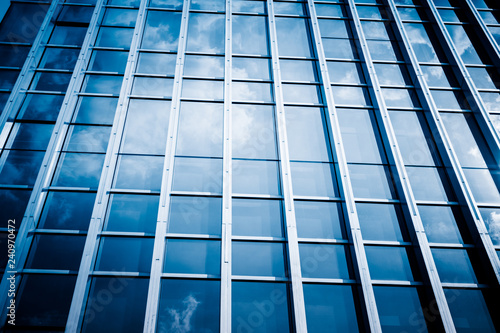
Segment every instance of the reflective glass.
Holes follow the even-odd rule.
[[[292,18],[278,17],[275,19],[276,25],[279,55],[283,56],[312,57],[311,42],[309,32],[309,28],[307,23],[307,19],[299,18]]]
[[[327,132],[325,116],[323,109],[319,108],[293,107],[288,107],[285,109],[287,134],[290,158],[291,160],[314,161],[331,161],[329,139]]]
[[[127,63],[128,53],[123,51],[114,51],[94,50],[92,55],[88,69],[94,71],[101,71],[122,73],[125,71],[126,63]]]
[[[487,333],[491,333],[496,332],[483,296],[480,290],[454,289],[444,289],[444,290],[457,332],[464,333],[472,333],[476,332]]]
[[[165,257],[164,272],[169,273],[201,274],[220,275],[220,241],[206,240],[171,239],[170,239],[166,240],[166,250]]]
[[[142,0],[108,0],[108,5],[125,6],[139,7],[140,1]],[[73,1],[75,0],[71,0],[69,1]],[[94,1],[96,0],[92,0]]]
[[[107,8],[103,18],[102,25],[120,26],[127,27],[134,27],[136,22],[137,16],[138,11],[129,9],[117,8]]]
[[[235,0],[233,1],[232,2],[232,8],[233,12],[243,12],[256,13],[265,14],[266,12],[266,3],[262,1],[244,0]]]
[[[347,264],[345,247],[341,245],[311,244],[299,244],[300,259],[302,275],[305,278],[322,278],[345,279],[349,279],[349,274]]]
[[[6,158],[0,172],[0,184],[15,184],[20,185],[22,184],[32,186],[34,184],[39,171],[39,168],[42,162],[45,152],[41,151],[26,151],[4,150],[1,156],[2,160]]]
[[[492,172],[486,169],[467,169],[463,169],[466,178],[472,193],[476,201],[480,203],[485,203],[500,204],[500,196],[499,189],[497,184],[500,184],[500,176],[497,171]]]
[[[401,57],[397,45],[393,44],[396,42],[384,41],[368,40],[367,43],[372,59],[378,61],[395,61],[400,60]]]
[[[109,231],[140,232],[151,233],[155,233],[158,211],[159,201],[159,197],[155,195],[140,195],[118,194],[112,194],[110,197],[104,230]]]
[[[348,24],[349,23],[345,20],[318,19],[318,22],[322,37],[335,38],[348,38],[352,37]]]
[[[219,331],[219,311],[220,285],[220,281],[204,280],[188,280],[166,279],[161,281],[161,287],[158,314],[157,331],[159,333],[176,332],[203,332],[210,333]]]
[[[224,11],[225,9],[225,2],[222,0],[192,0],[190,9],[195,10],[216,11]]]
[[[382,241],[404,241],[400,226],[404,218],[400,206],[384,204],[357,203],[356,206],[363,239],[367,240]]]
[[[116,108],[118,102],[118,98],[103,97],[99,97],[81,96],[78,101],[77,110],[76,116],[74,122],[77,123],[93,124],[112,125]]]
[[[280,59],[280,66],[281,76],[282,80],[298,81],[302,81],[317,82],[318,80],[316,65],[315,61],[305,60],[290,60]]]
[[[356,163],[383,163],[386,161],[384,149],[381,142],[376,120],[373,111],[360,109],[342,109],[338,108],[338,116],[347,162]]]
[[[232,328],[232,332],[251,332],[256,328],[261,332],[286,333],[290,333],[290,322],[291,318],[289,311],[287,284],[283,283],[265,282],[235,282],[232,282],[232,300],[231,304],[232,308],[231,314],[232,318],[231,322]],[[269,313],[270,309],[273,312]]]
[[[19,72],[18,70],[8,70],[0,69],[0,89],[2,89],[11,90],[14,86],[16,82]],[[46,88],[46,90],[54,90],[49,87],[50,88]],[[39,72],[38,76],[42,75]],[[41,90],[43,89],[38,89]]]
[[[390,199],[395,198],[395,190],[391,178],[390,170],[387,167],[379,165],[359,165],[353,164],[348,166],[351,177],[351,179],[354,195],[357,198],[367,198]]]
[[[186,158],[176,157],[174,163],[173,190],[178,191],[187,191],[208,192],[221,193],[222,179],[222,159],[194,158]]]
[[[441,61],[442,56],[437,54],[436,50],[434,48],[433,43],[431,40],[431,35],[434,40],[433,32],[429,35],[430,30],[429,26],[423,24],[417,23],[405,23],[404,26],[405,29],[413,49],[419,62],[431,62],[435,63],[442,62],[447,62],[445,61]]]
[[[146,307],[149,279],[130,278],[122,279],[115,277],[92,277],[92,284],[83,322],[82,332],[87,333],[127,332],[138,332],[142,330],[144,325],[144,318]]]
[[[137,95],[154,96],[168,98],[172,97],[174,79],[157,78],[143,77],[136,77],[134,80],[134,84],[132,90],[132,95]]]
[[[72,125],[69,130],[67,143],[65,149],[66,151],[81,152],[85,152],[106,153],[107,146],[111,131],[111,127],[98,126]]]
[[[343,218],[342,209],[340,204],[336,202],[294,201],[296,218],[296,222],[298,237],[303,238],[341,239],[344,238],[342,230]]]
[[[271,80],[271,75],[270,60],[263,58],[252,58],[232,57],[232,75],[233,79],[256,79]]]
[[[160,155],[165,153],[165,148],[166,144],[171,102],[169,101],[151,100],[131,99],[129,104],[122,142],[121,149],[122,152],[143,154],[155,154]]]
[[[305,6],[303,3],[294,3],[280,2],[276,2],[274,5],[275,14],[280,15],[306,15],[306,11]]]
[[[0,212],[0,228],[8,228],[8,220],[14,220],[17,227],[21,224],[26,208],[28,204],[31,191],[27,190],[16,190],[4,189],[0,191],[0,201],[4,207],[9,207],[9,209],[2,209]]]
[[[233,158],[246,158],[277,159],[276,135],[275,130],[274,108],[272,106],[256,105],[244,105],[238,104],[232,106],[232,153]]]
[[[49,91],[65,92],[68,86],[71,79],[71,74],[65,73],[40,72],[39,72],[34,75],[35,76],[31,84],[30,89],[34,90]]]
[[[381,7],[371,6],[357,6],[357,8],[358,14],[360,18],[369,19],[383,19],[387,18],[387,16],[384,10],[381,10]],[[366,27],[362,25],[364,29],[368,28],[368,30],[372,27]]]
[[[371,278],[375,280],[395,280],[412,281],[414,280],[407,253],[404,247],[370,246],[365,246],[366,255],[370,272]]]
[[[118,95],[120,91],[123,79],[124,78],[120,76],[98,75],[86,75],[82,91],[89,93],[98,93]]]
[[[285,277],[284,250],[284,245],[281,243],[257,242],[246,242],[232,241],[232,275],[239,275],[262,276],[268,276]]]
[[[250,160],[232,160],[233,174],[233,193],[255,194],[280,195],[280,187],[278,167],[278,162],[274,161]]]
[[[240,236],[269,237],[283,237],[282,224],[282,202],[278,200],[241,199],[234,198],[232,201],[232,231],[233,235]]]
[[[169,51],[177,51],[177,48],[180,30],[181,13],[162,11],[153,11],[149,10],[147,15],[141,47],[144,49],[149,49]]]
[[[347,62],[331,61],[327,62],[328,70],[331,82],[336,83],[365,83],[360,64],[352,62]]]
[[[387,107],[401,107],[408,108],[419,107],[420,105],[414,90],[406,89],[396,89],[382,88],[382,94],[386,103]]]
[[[4,2],[7,4],[2,7],[2,15],[3,21],[0,27],[0,41],[4,42],[25,43],[30,43],[34,41],[45,16],[49,6],[35,3],[14,3],[10,6],[10,2]]]
[[[185,79],[182,83],[182,90],[181,97],[185,98],[198,99],[203,99],[222,100],[224,96],[224,90],[223,81],[196,80]]]
[[[223,141],[222,143],[223,127],[223,104],[215,103],[202,103],[182,102],[180,109],[176,155],[193,156],[222,157]]]
[[[96,46],[105,47],[110,47],[123,48],[128,49],[130,46],[132,40],[134,29],[128,28],[103,27],[102,27],[100,27],[96,42]]]
[[[292,181],[294,194],[298,196],[310,196],[333,197],[338,197],[338,191],[333,164],[329,163],[315,163],[291,162]]]
[[[195,197],[171,196],[169,221],[167,229],[169,233],[203,234],[220,235],[222,226],[222,202],[221,198],[207,197]]]
[[[273,97],[272,84],[268,83],[252,82],[232,82],[232,99],[239,101],[251,101],[272,102],[274,101]],[[222,83],[221,86],[222,89]]]
[[[452,72],[450,67],[446,66],[447,67],[437,66],[421,66],[422,71],[425,79],[427,83],[430,87],[457,87],[458,84]]]
[[[255,16],[251,16],[233,15],[232,20],[232,52],[235,54],[244,54],[267,55],[269,54],[268,47],[268,41],[267,37],[268,33],[267,24],[267,17]]]
[[[457,218],[463,218],[458,215],[455,217],[456,210],[448,206],[427,206],[419,205],[418,208],[428,241],[438,243],[463,243],[457,224]]]
[[[215,77],[219,78],[224,77],[224,58],[219,56],[220,57],[206,56],[190,55],[186,55],[185,59],[184,68],[184,76],[210,77]]]
[[[282,84],[283,98],[285,103],[296,103],[317,104],[321,104],[320,90],[320,86],[314,85],[285,84]]]
[[[483,62],[480,58],[477,51],[472,42],[470,37],[475,38],[474,36],[469,36],[469,34],[473,35],[469,29],[462,25],[445,25],[449,33],[457,51],[464,63],[469,64],[483,64]]]
[[[484,222],[490,237],[494,245],[500,245],[500,210],[493,208],[479,208]]]
[[[438,109],[449,109],[456,110],[465,109],[469,109],[467,102],[464,95],[459,91],[435,90],[431,90],[431,94],[434,101]]]
[[[55,69],[64,69],[73,70],[79,55],[79,49],[67,48],[56,48],[48,47],[46,49],[38,67],[38,68]]]
[[[339,17],[343,17],[347,16],[344,5],[330,4],[325,4],[317,3],[316,5],[315,3],[316,12],[318,16]]]
[[[85,236],[52,235],[38,234],[34,236],[33,241],[27,261],[25,265],[26,268],[37,269],[72,270],[76,272],[79,268],[86,238]],[[57,255],[52,254],[57,253]]]
[[[31,120],[39,120],[54,121],[57,119],[58,113],[62,104],[64,99],[63,95],[32,94],[31,94],[27,94],[19,113],[18,118],[22,119]]]
[[[499,81],[498,76],[494,70],[489,70],[486,68],[480,68],[468,67],[467,69],[477,89],[498,89],[497,85]]]
[[[120,155],[114,182],[114,187],[122,189],[138,189],[158,191],[160,190],[162,176],[164,157],[160,156],[123,155]]]
[[[97,188],[98,187],[105,156],[104,154],[69,153],[63,153],[60,158],[58,167],[53,179],[52,184],[56,186],[79,187]]]
[[[183,2],[182,0],[150,0],[149,5],[152,7],[168,8],[169,9],[182,10]]]
[[[153,253],[154,238],[120,237],[102,237],[99,246],[99,250],[95,270],[102,271],[136,272],[149,273],[151,268],[151,260]]]
[[[500,94],[495,92],[491,93],[492,92],[480,92],[479,94],[485,106],[488,111],[500,111]]]
[[[11,140],[14,136],[14,140],[11,145],[11,148],[16,149],[44,150],[46,149],[50,139],[54,125],[50,124],[22,123],[16,125],[11,133]]]
[[[58,26],[56,25],[50,38],[48,43],[54,45],[64,45],[81,46],[85,37],[87,31],[87,27],[63,26]]]
[[[402,86],[407,85],[411,85],[411,81],[410,81],[408,72],[404,66],[391,64],[374,64],[374,65],[380,85],[397,85]]]
[[[145,52],[139,52],[139,58],[137,68],[137,73],[148,74],[154,74],[173,75],[175,74],[176,58],[176,54],[149,53]]]
[[[322,41],[325,54],[327,58],[356,59],[358,59],[358,54],[356,46],[352,40],[346,39],[333,39],[323,38]]]
[[[432,251],[433,256],[440,279],[442,282],[457,283],[477,283],[477,282],[469,257],[466,250],[462,249],[433,248]]]
[[[3,44],[5,45],[0,45],[0,59],[2,59],[2,66],[11,67],[22,67],[30,50],[30,46]]]
[[[331,285],[309,284],[304,284],[303,287],[305,302],[305,306],[307,322],[307,331],[310,333],[316,333],[325,332],[326,328],[330,332],[357,332],[359,331],[357,322],[353,291],[350,286],[342,285]]]
[[[224,37],[225,25],[224,15],[217,14],[197,13],[190,13],[187,37],[187,43],[186,50],[190,52],[222,53],[224,53]]]
[[[366,38],[374,40],[387,40],[394,39],[393,35],[390,28],[390,25],[385,22],[369,21],[361,21],[362,28]]]
[[[433,201],[446,201],[453,200],[454,196],[446,176],[443,170],[439,168],[419,167],[406,167],[407,174],[416,200]]]
[[[336,104],[362,106],[371,105],[370,99],[366,88],[358,87],[351,87],[333,86],[332,89],[334,99]]]

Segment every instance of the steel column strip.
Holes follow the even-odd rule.
[[[287,248],[292,292],[293,312],[294,325],[296,332],[307,332],[304,296],[303,293],[298,241],[293,198],[292,182],[290,169],[290,164],[286,131],[283,96],[279,60],[278,45],[274,11],[273,0],[267,0],[268,19],[269,29],[269,38],[271,45],[272,65],[274,84],[274,91],[276,107],[277,134],[279,155],[280,160],[279,167],[283,186],[282,188],[284,199],[286,226]]]
[[[451,165],[454,174],[457,179],[456,183],[460,186],[455,190],[464,196],[465,205],[468,207],[480,237],[479,247],[485,249],[492,266],[497,279],[500,283],[500,262],[490,237],[469,186],[445,128],[439,112],[431,96],[431,93],[420,67],[419,63],[407,35],[405,34],[403,24],[398,12],[395,4],[391,1],[387,0],[388,6],[395,21],[397,28],[395,32],[399,34],[398,38],[403,42],[405,47],[401,49],[406,50],[408,57],[415,72],[417,82],[414,84],[418,84],[421,92],[419,96],[421,103],[426,105],[432,115],[433,125],[438,131],[440,142],[443,147],[441,151],[442,158],[446,158]]]
[[[232,81],[232,19],[231,0],[226,0],[225,46],[224,101],[224,126],[223,159],[223,207],[221,243],[221,285],[220,332],[231,332],[231,311],[232,307],[231,296],[231,276],[232,272],[231,268],[232,262],[231,258],[232,226],[232,105],[231,101]]]
[[[308,0],[309,11],[311,18],[314,46],[317,55],[320,68],[321,81],[323,85],[323,90],[326,98],[327,112],[326,116],[330,134],[332,151],[335,155],[335,159],[338,164],[338,181],[342,199],[345,201],[347,222],[348,222],[349,237],[353,244],[357,269],[365,303],[367,320],[371,332],[382,332],[380,322],[370,275],[362,236],[353,192],[341,135],[340,127],[327,66],[317,15],[314,4],[314,0]]]
[[[78,98],[77,94],[78,90],[82,83],[87,65],[90,58],[91,43],[95,40],[97,33],[93,27],[103,14],[101,10],[103,0],[96,4],[86,36],[82,45],[81,50],[60,111],[38,174],[23,219],[21,228],[19,230],[16,241],[16,269],[23,267],[33,238],[29,231],[35,229],[35,222],[40,214],[47,193],[41,190],[49,185],[55,171],[56,167],[69,126],[70,121]],[[4,279],[0,287],[1,294],[6,296],[8,282]],[[6,312],[2,310],[2,317]],[[39,49],[37,52],[44,51]],[[19,284],[19,278],[16,282]]]
[[[355,34],[357,35],[361,49],[361,55],[364,59],[364,63],[372,89],[369,89],[379,119],[383,127],[381,129],[386,137],[388,142],[387,150],[391,156],[396,167],[397,175],[394,175],[396,186],[399,187],[401,199],[406,203],[410,214],[408,215],[411,219],[411,223],[415,232],[415,239],[424,262],[426,270],[435,298],[445,331],[451,333],[456,331],[435,264],[416,203],[396,137],[381,90],[364,34],[361,23],[354,0],[347,0],[349,4],[350,14],[354,22]]]
[[[28,54],[27,59],[24,64],[13,87],[6,105],[0,117],[0,127],[2,130],[0,133],[0,150],[3,149],[7,141],[8,135],[13,125],[13,123],[7,120],[14,118],[15,114],[22,103],[24,98],[23,92],[27,90],[35,74],[35,70],[44,50],[43,44],[47,43],[53,29],[55,18],[61,10],[60,4],[61,0],[53,0],[53,1],[48,10],[36,37]]]
[[[463,79],[461,86],[465,93],[470,95],[467,100],[469,103],[473,112],[477,115],[476,119],[487,142],[493,154],[497,164],[500,164],[500,135],[496,130],[487,110],[484,105],[477,89],[472,79],[453,42],[453,41],[432,0],[423,0],[424,5],[426,3],[430,11],[431,15],[430,19],[436,23],[445,42],[443,48],[449,51],[453,59],[449,59],[456,64]]]
[[[168,217],[172,190],[173,172],[179,115],[182,83],[182,78],[184,67],[187,38],[190,0],[184,0],[183,5],[179,39],[172,97],[169,125],[161,187],[160,202],[154,245],[148,296],[146,308],[146,316],[143,333],[153,333],[156,331],[157,319],[161,281],[166,244],[166,239],[168,224]],[[148,0],[142,0],[144,3]]]
[[[479,14],[479,12],[474,4],[472,0],[464,0],[468,8],[464,8],[464,10],[468,11],[473,14],[471,15],[474,19],[475,23],[480,26],[483,34],[492,47],[491,46],[491,51],[494,53],[495,57],[494,61],[496,66],[499,66],[500,60],[500,48],[497,42],[486,24],[482,18]]]
[[[125,70],[113,124],[98,188],[82,257],[67,322],[66,333],[75,333],[80,331],[84,316],[84,311],[90,285],[90,281],[89,276],[92,270],[97,251],[98,243],[98,235],[102,229],[105,214],[110,195],[109,192],[115,172],[120,144],[125,122],[128,105],[128,95],[132,87],[133,80],[132,77],[137,59],[137,50],[142,33],[145,16],[145,3],[143,0],[138,11],[138,15]],[[99,26],[98,22],[91,22],[91,29],[97,33]],[[108,0],[103,0],[99,2],[101,6]],[[90,57],[91,46],[89,47],[88,52]]]

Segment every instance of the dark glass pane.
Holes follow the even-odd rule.
[[[219,316],[220,282],[208,280],[186,280],[166,279],[161,282],[160,303],[158,313],[158,317],[157,332],[161,333],[174,332],[199,332],[214,333],[219,331]]]
[[[82,96],[79,100],[77,108],[77,114],[75,120],[76,123],[84,123],[93,124],[112,125],[114,117],[118,101],[118,98],[102,97],[98,97]]]
[[[156,11],[149,11],[146,21],[146,25],[142,42],[142,48],[169,51],[177,51],[178,40],[180,29],[181,13]]]
[[[305,278],[321,278],[344,279],[349,279],[349,273],[347,265],[345,247],[341,245],[311,244],[299,244],[300,257],[302,276]]]
[[[344,239],[341,224],[343,224],[343,217],[340,204],[335,202],[294,201],[295,209],[296,221],[298,237],[303,238],[341,239]]]
[[[244,54],[267,55],[269,54],[268,49],[268,41],[267,37],[268,33],[267,24],[267,17],[251,16],[234,15],[232,21],[233,37],[232,42],[233,47],[232,49],[234,54]]]
[[[104,154],[94,154],[72,153],[62,153],[52,184],[56,186],[81,187],[97,188],[98,186],[104,160],[105,156]]]
[[[0,210],[0,228],[7,228],[10,219],[15,221],[14,225],[19,229],[22,220],[25,213],[25,210],[28,204],[31,192],[26,190],[13,190],[5,189],[0,191],[0,201],[4,207],[9,207],[9,209],[4,209]],[[12,225],[12,221],[10,224]]]
[[[169,221],[168,226],[168,233],[203,234],[220,235],[222,226],[222,202],[221,198],[205,197],[191,197],[176,196],[171,197]]]
[[[121,155],[119,161],[114,182],[114,188],[131,189],[138,189],[158,191],[160,190],[162,175],[164,161],[164,157],[160,156]],[[140,173],[136,172],[141,169]]]
[[[333,197],[338,197],[338,192],[336,180],[334,176],[335,172],[333,164],[329,163],[316,163],[292,162],[291,165],[292,181],[294,194],[300,196],[310,196]]]
[[[434,248],[432,252],[439,275],[442,282],[457,283],[477,283],[477,282],[469,257],[467,251],[463,249],[456,249]]]
[[[278,173],[278,162],[274,161],[248,160],[233,160],[233,193],[256,194],[280,195],[280,185]]]
[[[38,67],[40,68],[55,69],[64,69],[73,70],[79,55],[80,50],[71,48],[46,48],[44,54]]]
[[[22,67],[30,50],[30,46],[18,45],[10,45],[6,44],[4,45],[0,45],[0,60],[2,66],[11,67]]]
[[[367,240],[384,241],[404,241],[401,231],[399,221],[403,221],[403,216],[400,208],[394,205],[380,204],[358,203],[356,206],[363,239]]]
[[[124,73],[126,65],[127,62],[128,52],[118,51],[111,51],[97,50],[93,52],[88,69],[94,71],[100,71],[111,72]]]
[[[224,52],[224,33],[225,29],[224,24],[224,15],[201,13],[191,13],[190,15],[188,29],[186,50],[193,52],[222,53]]]
[[[37,35],[39,27],[40,27],[44,19],[49,6],[40,4],[28,3],[13,3],[8,10],[0,26],[0,41],[9,42],[30,43],[34,41]]]
[[[11,134],[11,136],[15,135],[11,148],[16,149],[43,150],[46,150],[48,144],[51,136],[54,125],[48,124],[24,123],[20,123],[16,134],[14,130]]]
[[[268,276],[285,277],[284,245],[281,243],[255,242],[244,242],[232,241],[232,274],[237,275],[264,276]]]
[[[0,172],[0,184],[6,184],[27,185],[31,186],[34,185],[43,158],[46,152],[38,151],[27,151],[5,150],[2,154],[1,159],[5,158],[5,163]]]
[[[57,18],[57,22],[76,23],[88,24],[91,20],[94,9],[93,7],[81,6],[63,6],[61,11]]]
[[[478,332],[485,333],[496,332],[483,296],[480,290],[454,289],[444,289],[444,290],[457,332],[464,333],[473,333]]]
[[[119,95],[120,91],[122,85],[123,77],[119,76],[99,75],[87,75],[84,82],[82,91],[89,93],[97,93],[110,94]]]
[[[58,26],[55,26],[53,33],[49,40],[49,44],[58,45],[64,45],[81,46],[85,37],[87,31],[87,27]]]
[[[30,87],[30,89],[34,90],[51,91],[65,92],[68,86],[71,79],[71,74],[63,73],[39,72],[35,76]]]
[[[164,268],[164,272],[169,273],[203,274],[218,275],[220,274],[220,241],[193,240],[177,239],[168,239],[166,245],[166,250]]]
[[[134,29],[128,28],[103,27],[102,27],[100,27],[98,35],[96,41],[96,46],[105,47],[110,47],[123,48],[128,49],[130,46],[132,40]]]
[[[366,255],[370,271],[371,278],[375,280],[395,280],[412,281],[414,280],[407,253],[404,247],[370,246],[365,246]]]
[[[90,333],[127,332],[139,332],[143,329],[149,281],[148,279],[109,277],[93,277],[92,284],[83,322],[82,332]]]
[[[122,26],[125,27],[134,27],[136,22],[137,14],[137,10],[109,8],[107,8],[103,20],[102,25]]]
[[[282,202],[279,200],[267,200],[245,199],[232,199],[232,231],[233,235],[242,236],[269,237],[283,237],[282,224]]]
[[[0,69],[0,89],[2,89],[11,90],[14,86],[16,82],[19,72],[18,70],[10,70]]]
[[[102,237],[100,243],[99,248],[99,252],[96,264],[96,270],[104,271],[137,272],[149,273],[151,268],[151,260],[153,252],[154,238],[143,238],[107,237]]]
[[[43,235],[35,235],[25,267],[33,269],[77,270],[79,269],[81,259],[86,238],[85,236],[51,235],[41,234]],[[57,256],[53,254],[57,252]]]
[[[68,135],[69,139],[67,142],[65,150],[68,151],[105,153],[106,151],[111,131],[111,127],[98,126],[72,125]]]
[[[158,212],[159,200],[159,196],[143,195],[112,194],[110,200],[104,230],[109,231],[142,232],[151,233],[155,233]]]
[[[87,231],[90,222],[96,194],[95,193],[75,192],[49,192],[39,223],[38,228],[43,229],[66,229]]]
[[[27,94],[20,111],[18,118],[22,119],[33,120],[37,120],[56,121],[59,111],[64,99],[63,95],[57,95]]]
[[[206,192],[221,193],[222,189],[222,159],[190,158],[184,158],[176,157],[174,163],[173,189],[176,191],[189,191]]]

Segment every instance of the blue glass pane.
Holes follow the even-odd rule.
[[[137,73],[149,74],[153,74],[174,75],[177,57],[176,54],[149,53],[144,52],[139,53],[139,58],[137,68]]]
[[[467,180],[472,193],[476,201],[476,202],[483,203],[497,204],[500,203],[500,195],[498,185],[496,185],[500,183],[500,176],[497,171],[492,171],[485,169],[463,169],[463,170]]]
[[[294,18],[276,17],[276,25],[279,56],[287,56],[310,57],[312,56],[311,43],[309,32],[309,28],[307,23],[307,19],[299,18]]]
[[[164,268],[164,272],[169,273],[201,274],[220,275],[220,241],[193,240],[179,239],[168,239],[166,242],[166,248]]]
[[[404,241],[400,226],[404,218],[401,210],[399,206],[383,204],[358,203],[356,206],[363,239],[367,240],[384,241]]]
[[[30,89],[35,90],[47,91],[66,92],[68,86],[71,79],[71,74],[67,73],[38,72],[35,76],[31,84]]]
[[[480,208],[480,210],[482,217],[487,229],[491,239],[494,245],[500,245],[500,210],[492,208]]]
[[[123,48],[127,49],[130,47],[133,35],[134,29],[128,28],[103,27],[102,27],[100,27],[98,35],[96,41],[96,46],[105,47],[110,47]]]
[[[222,226],[222,202],[221,198],[205,197],[193,197],[176,196],[171,197],[169,221],[168,226],[168,233],[203,234],[220,235]]]
[[[382,94],[386,103],[387,107],[395,107],[410,108],[419,107],[420,105],[414,90],[406,89],[396,89],[382,88]]]
[[[224,15],[217,14],[197,13],[191,13],[189,19],[186,50],[192,52],[220,53],[224,53],[224,34],[225,28]]]
[[[87,31],[87,27],[58,26],[55,26],[52,34],[49,40],[49,44],[58,45],[64,45],[81,46],[85,37]]]
[[[360,87],[333,86],[332,89],[334,99],[336,104],[346,105],[350,105],[363,106],[372,105],[366,88]]]
[[[217,57],[211,56],[186,55],[185,59],[184,68],[184,76],[195,76],[199,77],[220,78],[224,78],[224,57],[218,56]]]
[[[74,125],[70,127],[70,128],[65,149],[66,151],[81,152],[85,152],[106,153],[107,146],[111,131],[111,127],[98,126]]]
[[[373,60],[380,61],[396,61],[401,59],[401,56],[397,47],[394,42],[388,41],[382,41],[368,40],[367,45],[370,51],[370,54]]]
[[[88,69],[94,71],[100,71],[122,73],[125,71],[128,56],[128,52],[122,51],[111,51],[97,50],[92,53],[92,56],[88,68]]]
[[[393,280],[414,281],[408,258],[407,252],[404,247],[393,247],[365,246],[366,255],[370,271],[371,278],[375,280]]]
[[[296,221],[298,237],[303,238],[343,239],[344,237],[342,232],[343,216],[340,204],[335,202],[296,201],[294,203],[295,207]]]
[[[101,25],[121,26],[126,27],[134,27],[136,22],[138,11],[136,10],[126,9],[118,8],[120,9],[112,8],[107,8]]]
[[[428,35],[429,31],[428,27],[424,26],[423,24],[411,23],[405,23],[404,26],[405,29],[413,49],[416,55],[419,62],[431,62],[436,63],[441,62]]]
[[[5,150],[4,151],[1,156],[2,160],[6,159],[0,172],[0,184],[34,185],[41,164],[45,153],[41,151],[27,151]]]
[[[360,84],[365,83],[360,63],[349,62],[329,61],[327,64],[331,83],[356,83]]]
[[[161,78],[139,77],[134,78],[134,84],[132,90],[132,94],[135,95],[154,96],[167,98],[172,97],[172,93],[174,80],[169,78]]]
[[[177,51],[178,40],[180,29],[181,13],[162,11],[149,11],[146,21],[146,25],[141,47],[145,49],[149,49],[169,51]]]
[[[416,200],[437,201],[446,201],[453,200],[454,196],[450,186],[444,173],[444,170],[436,168],[420,167],[407,167],[406,169],[411,186]]]
[[[105,156],[104,154],[65,153],[62,153],[52,184],[57,186],[82,187],[97,188],[99,183],[100,178]]]
[[[251,16],[234,15],[232,21],[232,29],[233,33],[232,40],[232,50],[234,54],[244,54],[267,55],[269,54],[268,47],[268,41],[267,37],[268,33],[267,24],[267,17]]]
[[[286,84],[282,85],[283,94],[283,98],[285,103],[296,103],[317,104],[321,104],[321,97],[320,86],[312,85]]]
[[[38,269],[70,270],[77,271],[80,265],[80,261],[83,251],[86,237],[82,236],[54,235],[35,235],[25,267],[25,268]],[[53,253],[57,253],[58,255],[54,257]]]
[[[0,191],[0,201],[4,207],[9,207],[9,209],[4,209],[0,210],[0,228],[8,228],[8,220],[14,220],[17,228],[19,228],[25,212],[25,210],[28,204],[31,191],[27,190],[13,190],[5,189]]]
[[[268,276],[285,277],[284,245],[280,243],[252,242],[244,242],[232,241],[232,274],[237,275],[264,276]]]
[[[274,161],[248,160],[233,160],[233,193],[256,194],[280,195],[280,185],[278,173],[278,162]]]
[[[176,157],[174,163],[173,189],[176,191],[189,191],[206,192],[221,193],[222,189],[222,159],[192,158],[184,158]]]
[[[99,247],[99,252],[96,264],[95,270],[104,271],[135,272],[140,272],[149,273],[151,268],[151,260],[153,253],[154,238],[142,238],[108,237],[102,237]]]
[[[79,55],[79,50],[70,48],[52,48],[46,48],[46,49],[38,67],[38,68],[55,69],[64,69],[73,70]]]
[[[22,123],[17,128],[15,127],[11,134],[11,138],[14,137],[14,140],[11,145],[11,149],[18,149],[41,150],[46,150],[48,144],[51,136],[54,125],[50,124]]]
[[[154,7],[167,8],[169,9],[182,10],[183,2],[182,0],[150,0],[149,6]]]
[[[433,248],[432,252],[439,275],[442,282],[457,283],[477,283],[477,282],[469,257],[467,251],[462,249],[455,249]]]
[[[307,244],[306,244],[299,244],[300,257],[300,261],[302,276],[306,278],[322,278],[345,279],[349,279],[349,273],[347,265],[345,247],[342,245]]]
[[[65,97],[61,95],[33,94],[27,94],[26,98],[24,101],[18,116],[18,118],[22,119],[31,120],[37,120],[56,121],[59,111]]]
[[[442,243],[463,243],[463,241],[458,228],[456,219],[452,207],[446,206],[425,206],[419,205],[418,208],[425,231],[429,242]],[[461,218],[458,214],[457,218]]]
[[[239,101],[251,101],[270,102],[274,101],[273,96],[273,90],[272,84],[268,83],[252,82],[233,82],[232,87],[232,99]]]
[[[301,81],[318,82],[318,78],[316,65],[315,61],[305,60],[290,60],[280,59],[280,66],[281,76],[282,80]]]
[[[444,290],[457,332],[462,333],[473,333],[478,332],[485,333],[496,332],[483,296],[480,290],[454,289],[444,289]]]
[[[82,96],[79,100],[77,108],[77,112],[74,122],[79,123],[94,124],[111,125],[113,122],[115,111],[117,106],[118,98],[104,97],[98,97]]]
[[[271,75],[270,60],[263,58],[250,58],[232,57],[232,75],[233,79],[256,79],[271,80]]]
[[[269,237],[283,237],[282,214],[282,202],[278,200],[238,199],[232,199],[232,231],[233,235],[240,236]]]
[[[89,93],[97,93],[110,94],[119,95],[120,91],[122,85],[123,77],[119,76],[99,75],[87,75],[84,82],[82,91]]]
[[[159,200],[159,196],[143,195],[112,194],[108,206],[108,211],[104,228],[104,230],[109,231],[142,232],[151,233],[155,233],[158,212]]]
[[[350,171],[352,185],[355,197],[362,198],[394,199],[396,195],[394,187],[391,178],[390,170],[387,167],[378,165],[357,165],[353,164],[349,166],[349,173]]]
[[[315,163],[293,162],[291,164],[292,181],[294,194],[300,196],[310,196],[333,197],[338,197],[338,192],[335,176],[335,172],[333,164],[329,163]]]
[[[151,156],[129,155],[120,155],[114,182],[114,188],[127,189],[138,189],[158,191],[160,190],[163,169],[164,159],[162,156]],[[141,172],[136,172],[141,169]]]
[[[43,229],[65,229],[86,231],[89,225],[96,195],[95,193],[75,192],[49,192],[39,223],[38,228]]]
[[[222,100],[224,96],[224,88],[223,81],[199,80],[193,80],[185,79],[182,83],[182,92],[181,97],[185,98],[196,99]]]

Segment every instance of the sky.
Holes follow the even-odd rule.
[[[0,0],[0,20],[2,19],[6,12],[10,4],[10,0]]]

